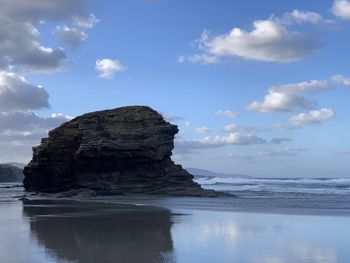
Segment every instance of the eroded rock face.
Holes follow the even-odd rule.
[[[51,131],[48,138],[42,139],[41,145],[33,148],[33,159],[24,169],[24,186],[27,191],[57,192],[80,188],[92,189],[102,193],[148,193],[215,196],[215,192],[202,189],[197,183],[193,182],[193,177],[179,165],[174,164],[171,158],[174,137],[178,130],[177,126],[167,123],[160,114],[148,107],[140,106],[131,106],[120,108],[90,113],[80,116]]]

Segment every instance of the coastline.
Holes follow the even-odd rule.
[[[330,201],[329,196],[324,196],[321,200],[317,200],[313,202],[302,202],[298,199],[293,200],[289,199],[285,200],[270,198],[245,198],[234,196],[204,197],[178,196],[156,195],[123,195],[99,196],[79,195],[68,197],[57,197],[57,194],[44,194],[28,195],[21,197],[19,201],[23,200],[31,202],[34,201],[51,202],[55,201],[60,202],[79,202],[89,204],[114,205],[129,205],[133,206],[161,208],[171,210],[182,210],[235,212],[280,214],[293,215],[313,215],[336,216],[350,216],[350,203],[345,202],[341,205],[335,206],[336,200]]]

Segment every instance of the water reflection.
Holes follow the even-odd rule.
[[[224,263],[348,263],[350,256],[349,248],[350,224],[349,217],[333,216],[250,213],[198,210],[189,210],[173,209],[171,214],[168,210],[145,207],[136,208],[128,205],[95,204],[64,202],[41,202],[35,202],[0,202],[0,262],[18,263],[97,262],[145,263],[154,262],[163,263],[167,262],[188,263],[198,262],[205,263],[219,262]]]
[[[311,215],[293,215],[253,213],[240,213],[209,211],[195,211],[188,217],[182,217],[180,222],[174,225],[172,231],[176,260],[180,263],[204,262],[239,263],[348,263],[350,256],[348,248],[350,222],[348,217],[335,217]]]
[[[171,254],[173,247],[170,230],[172,225],[170,211],[163,209],[136,208],[131,206],[121,205],[116,206],[97,204],[83,205],[79,203],[48,202],[44,203],[32,202],[24,202],[23,211],[25,216],[30,218],[30,231],[34,238],[60,260],[75,262],[163,262],[167,262],[172,261]]]

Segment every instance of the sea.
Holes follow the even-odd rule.
[[[225,197],[210,201],[210,206],[214,209],[232,210],[253,208],[252,209],[272,210],[275,209],[305,209],[318,211],[321,210],[332,210],[337,213],[345,213],[350,214],[350,178],[302,178],[298,177],[294,178],[243,178],[231,177],[195,176],[195,181],[205,188],[232,194],[236,198]],[[21,183],[0,183],[0,200],[14,200],[22,197],[25,193]],[[166,198],[167,202],[173,206],[186,207],[197,206],[206,206],[206,202],[193,198]],[[157,197],[139,197],[148,205],[157,204],[161,200]],[[130,200],[130,197],[119,197],[117,201]],[[131,202],[138,198],[132,197]]]
[[[24,189],[22,184],[18,182],[12,182],[10,183],[0,183],[0,201],[13,201],[20,198],[25,194]]]
[[[268,193],[269,194],[316,194],[339,195],[350,195],[350,178],[246,178],[224,177],[217,177],[203,176],[196,178],[196,182],[202,185],[204,188],[233,193],[235,193],[246,196],[247,195],[260,195],[264,196]]]
[[[226,192],[239,197],[235,199],[234,205],[251,207],[288,208],[334,209],[335,210],[350,209],[350,178],[302,178],[298,177],[292,178],[248,178],[226,177],[196,176],[195,181],[200,184],[203,188]]]

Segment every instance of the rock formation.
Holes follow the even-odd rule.
[[[0,164],[0,182],[19,182],[23,181],[24,176],[23,174],[23,170],[19,168],[9,164]]]
[[[171,158],[174,137],[178,130],[177,126],[167,123],[160,114],[148,107],[140,106],[131,106],[110,110],[88,113],[63,124],[49,133],[49,137],[42,140],[41,145],[33,148],[33,159],[24,169],[24,186],[27,191],[56,192],[85,188],[94,190],[98,193],[109,194],[140,193],[206,196],[217,196],[216,192],[202,189],[198,184],[193,181],[193,177],[179,165],[174,164]]]

